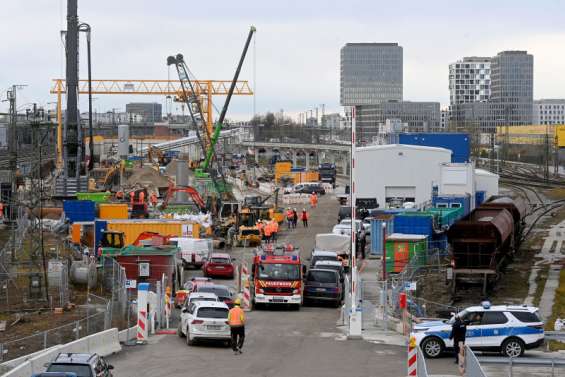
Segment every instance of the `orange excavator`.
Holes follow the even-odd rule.
[[[169,182],[168,190],[165,199],[162,204],[161,207],[162,210],[166,209],[170,200],[176,192],[184,192],[190,195],[193,201],[198,207],[202,212],[207,212],[206,204],[205,203],[200,195],[197,190],[190,186],[176,186],[171,182]]]

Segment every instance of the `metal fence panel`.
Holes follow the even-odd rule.
[[[417,376],[420,377],[428,377],[428,375],[426,361],[420,347],[416,347],[417,353]]]
[[[487,377],[486,373],[483,370],[477,358],[469,347],[469,346],[465,345],[465,377]]]

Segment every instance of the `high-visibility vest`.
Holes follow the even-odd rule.
[[[264,226],[263,222],[258,222],[257,225],[257,229],[258,227],[259,231],[263,231],[265,226]]]
[[[1,201],[0,203],[0,218],[3,218],[4,214],[4,205]]]
[[[272,225],[270,222],[266,224],[264,228],[264,232],[266,236],[270,236],[271,235],[273,231]]]
[[[272,224],[273,228],[273,232],[278,232],[279,228],[279,226],[278,222],[273,220]]]
[[[286,214],[288,220],[292,220],[293,218],[293,212],[292,210],[288,210]]]
[[[139,203],[142,204],[144,203],[145,195],[145,193],[144,192],[140,192],[139,195]]]
[[[304,220],[308,220],[308,213],[305,211],[303,211],[301,215],[301,219]]]
[[[230,326],[235,327],[239,327],[244,326],[245,322],[245,315],[243,310],[238,306],[234,306],[229,312],[228,317],[228,322]]]

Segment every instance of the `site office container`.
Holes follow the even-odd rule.
[[[106,220],[106,230],[116,231],[124,233],[124,239],[125,245],[129,245],[133,243],[140,234],[144,232],[155,232],[163,236],[190,237],[199,238],[200,230],[200,225],[198,224],[187,221],[171,220],[163,220],[165,219],[155,220],[134,219],[130,220]]]
[[[466,195],[446,195],[432,196],[432,206],[436,208],[456,208],[463,207],[463,216],[466,216],[472,210],[471,205],[471,198],[468,194]]]
[[[65,200],[63,203],[63,209],[65,213],[66,218],[72,223],[77,222],[81,222],[94,221],[96,215],[96,211],[95,202],[88,200]]]
[[[167,275],[167,280],[171,285],[174,281],[173,276],[176,264],[176,257],[179,249],[175,247],[167,248],[161,248],[145,247],[141,248],[127,247],[113,256],[117,261],[125,270],[126,278],[130,280],[136,280],[137,283],[146,282],[154,285],[156,282],[161,280],[163,274]]]
[[[395,233],[425,235],[431,238],[434,232],[434,228],[437,227],[438,222],[438,215],[432,213],[420,211],[412,211],[398,214],[394,218],[394,229]]]
[[[128,211],[128,205],[124,203],[125,204],[113,203],[100,203],[99,206],[99,219],[128,219],[129,216]]]
[[[451,162],[458,163],[470,162],[470,138],[468,133],[427,133],[423,133],[403,133],[399,134],[399,144],[417,145],[435,147],[440,147],[448,149],[452,151]]]
[[[85,222],[75,222],[71,225],[70,229],[71,243],[78,245],[82,244],[93,248],[95,236],[94,225],[95,223],[91,221]]]
[[[316,171],[288,171],[290,172],[275,173],[275,183],[279,183],[282,177],[290,177],[293,184],[298,184],[304,182],[318,182],[320,179],[319,173]]]
[[[424,235],[412,234],[406,234],[394,233],[386,238],[386,267],[387,273],[400,273],[413,258],[417,258],[415,263],[420,264],[425,263],[428,241],[428,237]]]
[[[370,254],[380,256],[383,254],[383,250],[384,242],[383,237],[386,229],[386,235],[387,237],[394,233],[394,215],[388,214],[380,214],[370,219],[371,225],[371,245]],[[383,229],[383,224],[385,224],[387,228]]]
[[[475,208],[479,207],[485,200],[486,195],[486,191],[476,191],[475,194]]]
[[[275,164],[275,169],[274,167],[275,174],[280,173],[288,173],[291,171],[292,167],[292,162],[290,161],[277,161]]]

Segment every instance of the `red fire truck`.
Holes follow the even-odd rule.
[[[257,248],[253,259],[252,272],[252,285],[251,289],[253,297],[253,305],[257,308],[265,304],[282,304],[291,305],[297,309],[299,309],[302,302],[302,266],[299,251],[298,249],[289,244],[281,245],[267,244]]]

